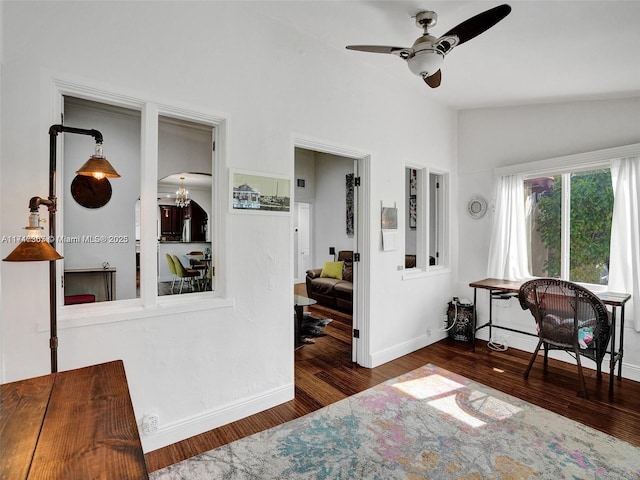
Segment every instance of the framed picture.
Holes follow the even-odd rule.
[[[346,232],[347,236],[354,236],[354,173],[346,174],[345,184],[346,192]]]
[[[231,169],[230,173],[231,211],[239,213],[260,213],[287,214],[291,212],[291,181],[288,177]]]
[[[409,227],[413,229],[415,229],[417,225],[417,202],[416,195],[411,195],[409,198]]]
[[[397,208],[393,207],[382,207],[381,212],[381,228],[385,230],[390,229],[397,229]]]
[[[413,196],[417,195],[417,169],[409,169],[409,179],[410,195]]]

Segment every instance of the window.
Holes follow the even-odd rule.
[[[58,283],[57,293],[61,324],[82,325],[151,316],[157,313],[156,306],[163,306],[163,311],[194,310],[222,307],[230,305],[220,273],[224,271],[224,241],[222,215],[226,198],[226,177],[222,177],[225,119],[193,110],[187,110],[84,87],[62,80],[54,80],[58,111],[54,116],[62,119],[65,125],[100,130],[104,136],[104,154],[122,176],[111,180],[112,191],[107,202],[100,206],[83,204],[71,190],[79,155],[83,162],[92,149],[92,139],[85,135],[66,135],[58,143],[58,224],[58,237],[65,239],[56,244],[65,259],[56,263]],[[170,248],[186,264],[192,265],[191,260],[200,262],[194,269],[204,266],[194,295],[165,295],[166,287],[171,285],[172,277],[165,275],[163,268],[168,263],[160,255],[160,246]],[[177,206],[176,192],[184,182],[189,201],[182,208],[180,238],[161,238],[160,205],[167,202],[166,194],[173,195],[171,204]],[[67,296],[95,298],[89,305],[64,304]],[[179,234],[174,228],[169,234]]]
[[[446,220],[446,206],[445,195],[447,178],[445,174],[429,172],[429,237],[429,266],[444,266],[445,262]]]
[[[141,112],[137,110],[66,96],[64,100],[65,121],[70,125],[87,125],[100,131],[105,136],[105,152],[118,168],[121,177],[110,182],[108,178],[82,187],[87,177],[76,176],[77,158],[84,159],[93,139],[87,136],[67,135],[64,144],[64,168],[63,185],[72,185],[64,190],[64,264],[63,285],[65,304],[75,304],[86,301],[97,302],[140,298],[140,280],[146,276],[141,267],[141,173],[140,150]],[[214,266],[211,254],[211,232],[209,219],[212,211],[212,156],[213,130],[211,126],[159,114],[156,121],[158,130],[157,236],[158,295],[214,290]],[[183,281],[170,274],[166,255],[177,258],[186,269],[197,268],[200,275],[190,279],[189,288],[175,288],[176,282],[182,287]],[[84,190],[92,191],[105,182],[108,191],[100,205],[85,203]],[[177,204],[177,190],[185,187],[185,202]],[[146,271],[147,278],[155,276]]]
[[[530,268],[532,275],[564,279],[576,282],[607,285],[608,281],[609,253],[613,207],[613,191],[609,167],[585,171],[566,172],[524,179],[525,204]]]
[[[406,207],[405,220],[405,269],[416,269],[424,271],[433,270],[446,265],[447,226],[447,210],[446,193],[448,176],[444,173],[432,171],[426,168],[405,167],[405,176]]]
[[[62,230],[64,237],[59,247],[64,255],[63,285],[65,304],[74,303],[90,297],[97,302],[140,298],[136,263],[136,253],[139,249],[139,244],[136,240],[135,206],[140,196],[140,130],[141,118],[140,111],[64,96],[64,122],[67,126],[99,130],[104,136],[104,154],[122,177],[114,179],[104,179],[98,182],[88,182],[87,177],[77,176],[75,172],[92,151],[94,139],[85,135],[63,135],[60,141],[63,145],[63,154],[60,162],[63,168],[62,183]],[[107,190],[103,200],[98,204],[87,204],[84,193],[92,194],[99,188]]]

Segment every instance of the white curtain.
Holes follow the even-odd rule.
[[[634,302],[637,306],[640,301],[640,156],[612,160],[611,166],[612,179],[614,194],[614,202],[611,237],[609,278],[608,289],[613,292],[622,292],[631,294],[631,299],[625,307],[625,320],[632,320],[635,330],[640,332],[640,315],[634,314]]]
[[[524,195],[524,180],[522,175],[507,175],[499,178],[497,183],[496,194],[495,214],[489,254],[488,277],[516,281],[523,280],[531,276],[529,271],[528,248],[526,227]]]

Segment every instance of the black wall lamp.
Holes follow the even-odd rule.
[[[50,138],[49,187],[49,193],[48,198],[32,197],[29,202],[29,224],[25,229],[27,233],[22,242],[3,260],[15,262],[40,261],[49,261],[50,331],[51,373],[57,372],[57,350],[58,346],[57,327],[57,306],[55,261],[63,258],[56,250],[56,214],[57,208],[56,185],[56,176],[57,136],[61,133],[68,133],[92,136],[96,141],[95,152],[76,173],[83,176],[90,176],[99,181],[109,178],[119,178],[120,176],[103,155],[102,149],[103,137],[99,130],[74,128],[58,124],[50,126],[49,133]],[[49,237],[43,237],[40,224],[39,209],[41,205],[47,206],[49,214],[48,222],[49,228]]]

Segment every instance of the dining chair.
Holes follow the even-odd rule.
[[[602,301],[590,290],[569,281],[547,278],[541,278],[525,282],[519,289],[519,299],[521,307],[529,310],[535,319],[539,340],[524,375],[527,379],[540,348],[544,346],[544,367],[546,371],[548,360],[548,351],[553,350],[562,350],[570,353],[576,360],[582,391],[578,394],[588,399],[588,394],[580,357],[585,357],[595,361],[597,368],[597,377],[602,378],[601,365],[609,343],[611,334],[611,315]]]
[[[204,277],[204,285],[203,289],[208,290],[212,290],[213,286],[213,278],[215,274],[215,267],[214,267],[209,264],[210,265],[207,265],[206,271]]]
[[[203,284],[206,283],[207,263],[204,256],[204,252],[200,251],[192,251],[187,254],[189,259],[190,267],[191,269],[198,270],[200,274],[200,280]]]
[[[195,290],[194,283],[194,279],[199,287],[199,282],[200,272],[197,270],[189,268],[185,268],[184,266],[176,255],[173,255],[173,258],[176,271],[177,277],[181,279],[179,292],[181,295],[185,281],[186,280],[190,285],[193,292]]]
[[[174,287],[177,276],[177,273],[175,265],[173,260],[170,254],[166,253],[166,257],[168,265],[169,270],[172,275],[171,292],[172,294],[174,291]]]

